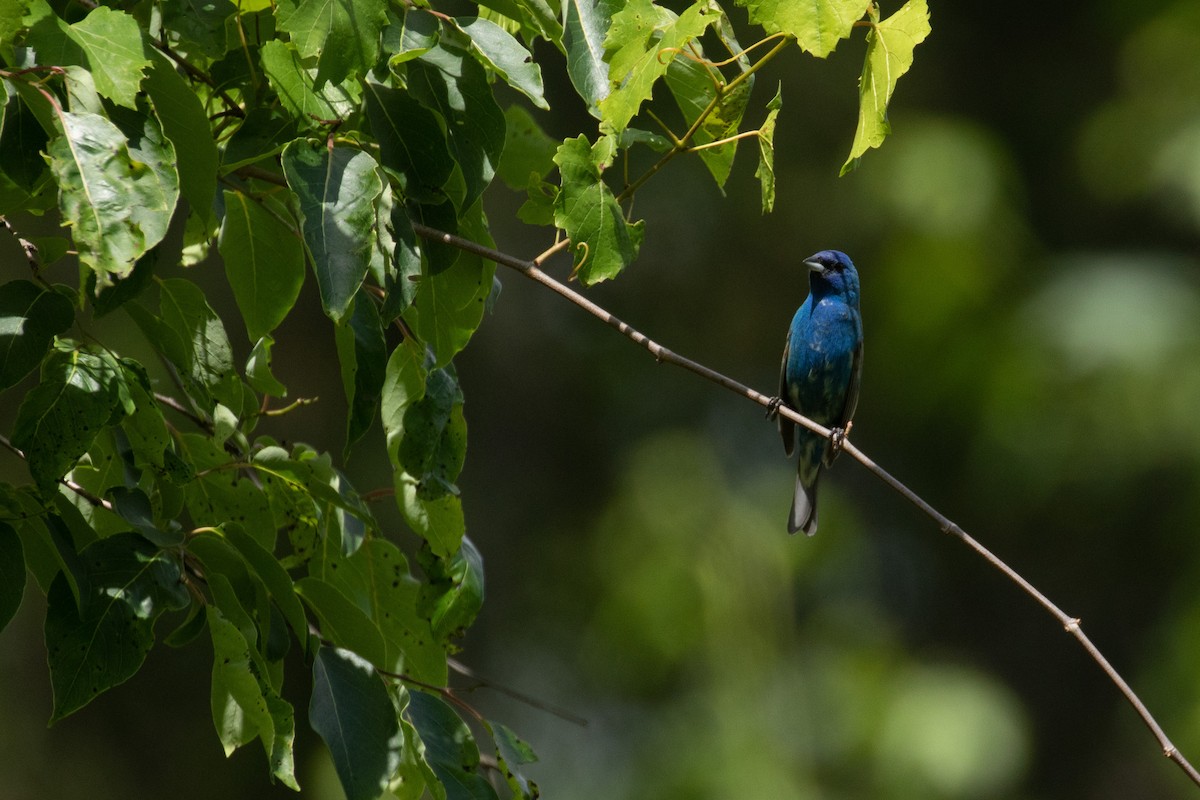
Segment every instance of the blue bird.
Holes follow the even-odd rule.
[[[788,334],[781,366],[780,395],[774,409],[781,403],[818,423],[835,431],[833,442],[781,416],[776,417],[786,452],[790,457],[798,441],[798,474],[788,528],[790,534],[802,529],[809,536],[817,531],[817,485],[822,468],[830,466],[840,449],[841,440],[849,429],[858,400],[861,378],[863,343],[858,274],[850,258],[840,251],[826,249],[803,261],[810,270],[810,293],[793,318]]]

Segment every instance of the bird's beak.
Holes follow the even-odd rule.
[[[824,273],[826,269],[823,265],[816,261],[810,261],[812,260],[803,262],[810,270],[812,272],[820,273]]]

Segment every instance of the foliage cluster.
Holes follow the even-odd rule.
[[[763,210],[774,205],[773,137],[782,97],[774,92],[756,129],[745,127],[756,71],[787,46],[824,58],[859,25],[867,31],[860,117],[846,169],[887,134],[886,104],[929,26],[925,0],[910,0],[885,19],[869,0],[747,0],[743,4],[758,42],[743,49],[722,6],[702,0],[677,13],[647,0],[488,0],[470,17],[386,0],[172,1],[77,5],[17,0],[0,10],[0,212],[15,235],[29,215],[56,214],[67,235],[23,241],[32,275],[0,285],[0,389],[25,390],[7,449],[27,461],[30,484],[0,486],[0,625],[18,610],[27,571],[49,598],[45,629],[57,721],[139,671],[163,615],[177,620],[165,643],[180,647],[205,634],[212,640],[212,719],[227,754],[258,739],[276,780],[298,789],[292,755],[296,713],[282,695],[284,655],[298,647],[312,670],[308,721],[326,742],[348,798],[493,798],[489,767],[516,797],[538,794],[518,770],[535,755],[511,730],[481,717],[446,688],[455,639],[474,621],[483,599],[483,562],[468,537],[456,482],[467,450],[463,398],[454,365],[498,291],[493,263],[418,236],[413,223],[491,244],[481,198],[496,177],[527,198],[519,216],[571,245],[577,277],[588,284],[614,277],[634,259],[645,234],[629,209],[635,191],[678,154],[697,153],[719,186],[727,180],[741,138],[757,139]],[[336,455],[254,433],[263,416],[285,413],[286,387],[271,373],[272,334],[292,309],[311,267],[325,314],[332,320],[348,408],[344,451]],[[596,134],[552,141],[525,106],[549,107],[533,48],[539,41],[598,122]],[[205,263],[215,243],[249,340],[245,361],[201,288],[175,268]],[[357,491],[338,466],[378,420],[394,472],[388,493]],[[161,363],[142,363],[90,333],[90,320],[119,312],[144,338]],[[410,533],[408,555],[386,535],[369,503],[393,495]],[[654,154],[646,172],[618,184],[610,168],[637,150]],[[676,101],[678,119],[668,123],[646,105],[660,86]],[[53,283],[69,255],[78,261],[78,280]],[[485,731],[496,747],[483,758],[474,736]],[[183,248],[167,246],[171,227],[182,232]],[[661,126],[660,134],[632,125],[644,117]]]

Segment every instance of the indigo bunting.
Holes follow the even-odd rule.
[[[786,452],[790,457],[798,439],[798,474],[788,526],[790,534],[802,529],[809,536],[817,531],[817,485],[822,468],[831,465],[850,426],[859,395],[863,348],[858,275],[850,258],[840,251],[826,249],[803,261],[810,270],[810,293],[792,320],[782,359],[779,402],[835,432],[834,441],[829,440],[780,416],[776,417]]]

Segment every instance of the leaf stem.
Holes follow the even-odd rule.
[[[696,119],[684,135],[680,137],[673,147],[645,172],[625,188],[616,198],[619,203],[631,197],[643,185],[676,156],[688,151],[690,141],[706,120],[719,106],[727,94],[744,82],[795,40],[791,35],[785,36],[765,55],[743,72],[738,75],[727,84],[717,84],[713,99]]]

